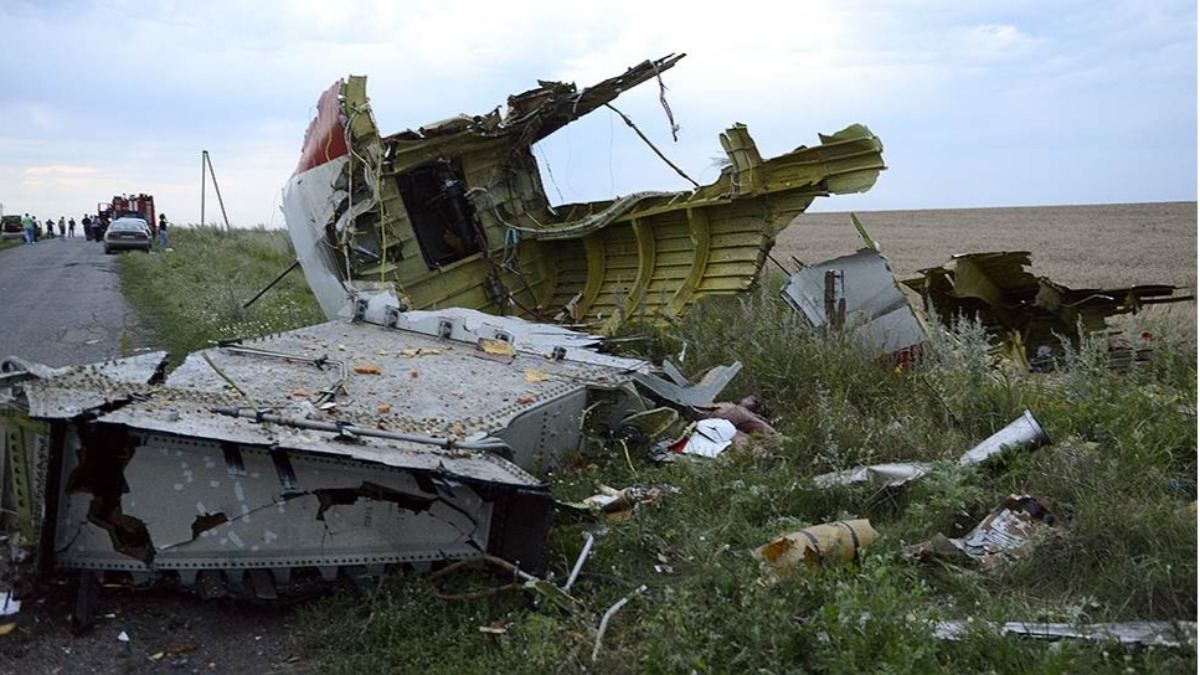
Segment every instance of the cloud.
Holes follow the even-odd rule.
[[[653,81],[626,94],[618,103],[663,150],[698,179],[712,179],[718,132],[734,121],[747,123],[765,155],[778,154],[852,122],[865,122],[883,138],[890,169],[865,196],[829,199],[817,209],[1196,198],[1196,9],[1192,3],[1063,0],[1051,11],[1035,0],[927,1],[814,0],[794,3],[738,3],[710,13],[691,3],[614,0],[600,4],[538,1],[429,3],[214,0],[210,2],[120,0],[48,3],[11,1],[0,4],[8,49],[0,67],[6,93],[0,104],[0,200],[40,209],[83,211],[116,192],[154,192],[161,208],[182,221],[199,218],[199,150],[211,150],[231,219],[240,224],[278,221],[278,190],[292,170],[317,94],[346,73],[368,73],[373,107],[383,132],[395,131],[458,113],[486,111],[542,78],[592,83],[647,58],[683,51],[689,56],[664,76],[668,100],[682,129],[678,144],[671,140]],[[603,110],[549,138],[538,149],[555,174],[544,176],[548,189],[568,200],[599,198],[636,189],[684,187],[619,121]],[[120,26],[120,40],[98,40],[98,26]],[[45,167],[90,167],[95,171],[71,173]]]

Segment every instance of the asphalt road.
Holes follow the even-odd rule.
[[[98,601],[96,627],[84,635],[73,635],[68,620],[74,598],[73,587],[62,574],[44,580],[43,592],[24,601],[15,631],[0,638],[0,675],[23,673],[109,673],[210,672],[299,673],[312,672],[316,666],[299,657],[297,619],[292,606],[257,607],[244,602],[204,602],[179,592],[103,588]],[[92,362],[133,354],[154,345],[150,332],[142,328],[122,295],[117,274],[118,256],[104,255],[101,245],[78,238],[46,240],[0,251],[0,361],[12,355],[53,366]],[[147,255],[138,251],[119,255]]]
[[[78,237],[45,240],[0,251],[0,361],[12,356],[52,366],[94,362],[132,354],[154,344],[153,336],[140,326],[133,311],[121,294],[117,271],[117,255],[105,255],[101,245]],[[139,251],[119,255],[146,255]]]

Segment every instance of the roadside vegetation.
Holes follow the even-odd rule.
[[[646,356],[678,355],[686,345],[685,373],[738,359],[746,365],[724,398],[755,394],[769,406],[771,420],[788,440],[766,452],[728,451],[718,459],[658,465],[635,453],[628,462],[619,447],[597,451],[548,478],[557,499],[575,502],[596,492],[598,486],[670,485],[679,491],[639,507],[628,520],[605,525],[572,593],[582,603],[575,612],[538,605],[517,591],[459,603],[435,599],[426,576],[394,575],[376,595],[333,594],[303,608],[305,643],[322,671],[333,672],[715,672],[1196,672],[1195,650],[1024,640],[993,635],[982,628],[987,621],[1105,622],[1197,619],[1196,476],[1196,346],[1189,327],[1164,323],[1144,327],[1156,336],[1153,358],[1117,373],[1098,341],[1067,351],[1054,374],[1029,375],[995,364],[979,326],[967,324],[935,336],[921,365],[893,371],[865,361],[843,339],[810,331],[767,289],[741,297],[708,302],[681,322],[635,345]],[[285,237],[272,233],[179,229],[172,232],[177,251],[161,256],[123,256],[125,293],[178,355],[216,339],[279,330],[322,320],[298,272],[244,313],[237,307],[292,261]],[[939,533],[961,537],[1010,494],[1030,494],[1053,502],[1055,533],[1009,564],[988,570],[921,564],[907,556],[907,547]],[[783,533],[820,522],[868,517],[881,536],[854,564],[800,570],[784,580],[769,581],[748,551]],[[902,490],[815,488],[809,479],[817,473],[888,461],[935,461],[936,470]],[[962,452],[1019,416],[1030,408],[1054,442],[1033,452],[1008,453],[997,463],[965,468],[953,462]],[[569,572],[593,523],[564,519],[552,533],[550,566],[560,580]],[[648,587],[613,616],[594,665],[591,655],[602,613],[642,584]],[[930,622],[944,619],[968,620],[977,627],[955,642],[936,640]]]
[[[247,309],[241,306],[296,259],[285,231],[260,228],[225,231],[217,227],[193,227],[171,229],[172,251],[150,255],[121,255],[119,272],[124,294],[146,326],[151,328],[171,355],[173,365],[178,365],[188,352],[212,346],[213,341],[273,333],[325,321],[298,268]]]

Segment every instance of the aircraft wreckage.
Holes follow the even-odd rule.
[[[735,125],[720,138],[730,160],[717,182],[682,193],[639,193],[605,202],[551,206],[545,197],[530,145],[677,63],[672,55],[584,89],[553,82],[509,98],[507,113],[455,118],[391,136],[379,136],[360,76],[336,84],[323,94],[283,201],[289,230],[310,286],[332,321],[286,333],[222,344],[193,354],[167,376],[164,353],[58,369],[13,359],[0,363],[0,519],[7,546],[2,577],[19,596],[39,575],[59,568],[80,575],[78,616],[86,617],[97,583],[114,572],[139,582],[171,580],[204,596],[235,595],[269,599],[347,578],[375,578],[392,564],[418,567],[488,552],[534,572],[545,566],[544,543],[556,506],[539,474],[592,444],[637,439],[645,428],[661,429],[688,406],[709,404],[737,372],[737,366],[715,369],[694,385],[672,367],[663,378],[649,363],[600,353],[603,337],[559,325],[527,321],[554,319],[598,332],[612,331],[636,311],[665,321],[706,295],[745,290],[759,271],[775,234],[817,196],[869,189],[882,167],[880,142],[863,126],[854,126],[774,159],[762,159],[743,125]]]
[[[633,315],[659,321],[679,316],[705,295],[734,293],[750,287],[778,233],[818,196],[867,191],[884,168],[881,142],[865,127],[857,124],[820,138],[820,143],[764,160],[745,126],[737,123],[719,137],[728,161],[716,182],[680,192],[639,192],[604,201],[551,205],[544,191],[531,146],[585,114],[610,105],[619,94],[672,68],[683,56],[675,55],[637,65],[620,75],[581,90],[568,83],[540,82],[537,88],[508,97],[506,114],[461,115],[389,136],[380,135],[365,92],[365,77],[351,77],[324,92],[306,135],[301,161],[285,190],[282,207],[304,272],[327,316],[336,317],[354,288],[384,287],[403,309],[466,308],[570,325],[610,334]]]

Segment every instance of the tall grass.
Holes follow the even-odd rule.
[[[611,526],[600,540],[577,592],[586,609],[572,615],[532,607],[518,596],[453,605],[432,599],[421,577],[399,577],[372,599],[331,598],[309,610],[309,641],[331,672],[434,669],[467,672],[540,672],[588,670],[599,614],[640,583],[651,589],[624,608],[606,633],[597,672],[699,672],[796,671],[863,672],[1195,671],[1195,651],[1119,650],[1110,645],[1026,643],[977,631],[955,644],[934,639],[927,622],[941,618],[1085,622],[1196,618],[1196,521],[1188,506],[1196,499],[1195,344],[1163,342],[1149,362],[1115,373],[1099,341],[1069,352],[1055,375],[1029,375],[996,365],[981,328],[967,323],[935,336],[921,365],[893,371],[863,358],[846,339],[809,330],[772,293],[762,292],[703,304],[681,324],[656,335],[643,354],[685,354],[684,369],[692,373],[739,358],[745,367],[727,393],[731,399],[750,392],[764,398],[787,441],[771,454],[733,453],[716,461],[627,465],[614,454],[591,469],[560,472],[550,478],[555,496],[570,500],[592,494],[597,484],[669,483],[680,492],[640,509],[631,520]],[[1010,493],[1028,493],[1053,500],[1058,532],[1012,563],[991,571],[920,566],[907,557],[905,547],[939,532],[953,537],[965,533]],[[869,517],[882,536],[857,565],[805,571],[781,582],[765,583],[749,551],[774,536],[809,524],[848,517]],[[815,489],[808,480],[814,473],[892,459],[937,462],[936,470],[901,493],[871,489]],[[1031,408],[1056,443],[982,467],[960,467],[949,461],[1026,410]],[[558,574],[567,572],[582,543],[580,525],[558,526],[550,549]],[[477,628],[494,624],[507,627],[505,635],[487,637]]]
[[[188,352],[211,346],[215,340],[261,335],[299,327],[323,321],[324,317],[298,268],[249,308],[243,310],[242,305],[296,259],[285,231],[261,228],[226,230],[214,227],[182,227],[171,230],[172,250],[149,256],[121,256],[119,271],[123,292],[145,323],[155,331],[177,365]]]

